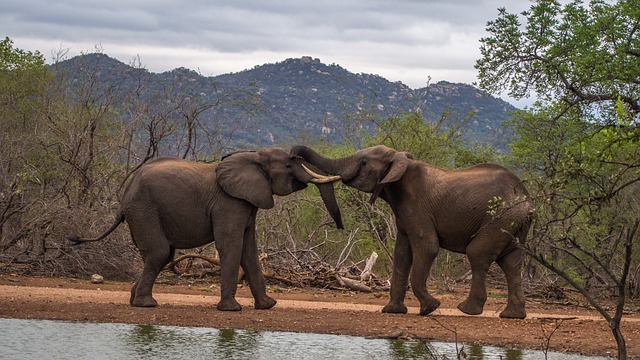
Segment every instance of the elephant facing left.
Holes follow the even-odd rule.
[[[132,239],[141,254],[144,264],[143,272],[131,289],[130,305],[141,307],[157,307],[157,302],[152,296],[153,285],[159,273],[174,257],[175,250],[198,247],[214,241],[220,257],[221,269],[221,298],[216,308],[225,311],[238,311],[242,308],[235,298],[239,268],[243,268],[253,296],[255,309],[270,309],[277,302],[266,294],[266,283],[260,267],[255,232],[256,216],[258,209],[268,209],[274,206],[273,195],[285,196],[305,188],[312,179],[317,185],[326,207],[336,223],[338,228],[342,228],[341,216],[333,191],[334,178],[320,175],[310,176],[302,167],[304,160],[281,148],[268,148],[255,151],[241,151],[228,155],[217,164],[202,163],[167,157],[152,160],[138,169],[123,193],[118,213],[111,227],[98,237],[90,239],[84,239],[74,235],[67,238],[75,243],[98,241],[106,237],[124,221],[128,223]]]

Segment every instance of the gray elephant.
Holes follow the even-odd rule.
[[[277,302],[267,295],[265,282],[258,259],[258,250],[255,237],[255,222],[258,209],[268,209],[274,206],[273,194],[283,196],[305,188],[312,178],[302,167],[303,159],[280,148],[269,148],[256,151],[237,152],[226,157],[218,164],[199,163],[173,158],[159,158],[150,161],[137,170],[122,196],[118,215],[113,224],[104,234],[92,239],[82,239],[77,236],[70,236],[69,240],[78,243],[101,240],[126,220],[133,240],[140,252],[144,263],[143,272],[131,289],[130,303],[134,306],[152,307],[158,304],[152,296],[152,288],[158,274],[174,257],[175,249],[195,248],[214,241],[220,256],[221,268],[221,298],[216,307],[220,310],[237,311],[242,309],[235,297],[239,267],[243,268],[255,301],[255,309],[270,309]],[[318,175],[314,182],[319,184],[320,193],[338,228],[342,228],[341,216],[333,192],[332,178]]]
[[[329,159],[304,146],[293,147],[291,153],[301,156],[327,173],[341,176],[344,184],[371,194],[371,203],[379,196],[389,204],[395,216],[398,231],[394,253],[390,300],[382,311],[388,313],[407,313],[404,302],[409,276],[414,294],[420,302],[420,315],[432,313],[441,303],[429,293],[425,283],[440,247],[458,253],[466,253],[471,266],[472,282],[468,298],[457,306],[463,313],[475,315],[481,314],[487,297],[485,282],[488,269],[495,260],[506,275],[508,290],[507,306],[499,316],[507,318],[526,318],[525,299],[521,280],[522,253],[513,240],[524,242],[530,226],[533,207],[526,189],[519,178],[506,168],[491,164],[483,164],[456,170],[441,169],[413,159],[411,155],[381,145],[361,150],[350,156],[337,159]]]

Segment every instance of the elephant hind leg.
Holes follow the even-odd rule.
[[[496,241],[500,241],[503,239],[494,239],[490,231],[482,233],[478,233],[467,248],[466,251],[471,267],[472,277],[470,290],[467,299],[458,305],[458,309],[464,313],[470,315],[478,315],[482,313],[484,305],[487,299],[486,282],[487,273],[492,263],[497,259],[499,252],[504,246],[496,245]]]
[[[478,315],[482,313],[487,298],[486,285],[486,275],[491,263],[480,262],[479,260],[473,261],[469,258],[472,269],[472,275],[471,288],[467,299],[458,305],[457,308],[464,313],[470,315]]]
[[[500,313],[500,317],[505,318],[515,318],[522,319],[526,317],[524,291],[522,285],[521,266],[522,268],[522,252],[520,249],[516,249],[503,256],[496,261],[506,275],[508,290],[508,298],[506,308]]]
[[[175,253],[175,249],[167,245],[166,247],[155,248],[153,251],[140,251],[144,261],[144,268],[142,274],[132,287],[131,294],[130,305],[138,307],[154,307],[158,305],[157,301],[152,297],[152,288],[157,277],[160,272],[173,258]]]
[[[251,292],[254,298],[254,305],[256,309],[269,309],[276,305],[277,301],[266,294],[266,283],[259,261],[257,244],[255,238],[255,225],[253,220],[246,229],[241,257],[241,266],[249,283]]]

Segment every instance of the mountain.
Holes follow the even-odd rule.
[[[292,144],[304,137],[311,139],[321,138],[331,142],[340,142],[345,132],[355,124],[353,118],[372,114],[381,117],[396,116],[408,111],[421,112],[427,121],[437,121],[446,113],[449,122],[460,121],[474,113],[467,127],[467,140],[492,144],[502,148],[509,136],[501,125],[515,108],[505,101],[488,95],[470,85],[443,81],[418,89],[412,89],[400,82],[391,82],[377,75],[352,73],[336,64],[327,65],[316,59],[306,56],[271,64],[260,65],[239,72],[207,77],[189,69],[179,68],[159,74],[125,64],[104,54],[86,54],[57,63],[52,67],[55,72],[67,74],[68,86],[77,87],[91,74],[104,91],[111,91],[115,94],[136,94],[139,98],[163,108],[167,102],[181,106],[186,103],[201,123],[238,143],[250,145],[267,146],[274,144]],[[373,125],[366,122],[358,125],[366,128]],[[122,106],[129,100],[122,98]]]

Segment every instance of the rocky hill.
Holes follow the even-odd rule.
[[[240,72],[208,77],[191,70],[180,68],[158,74],[125,64],[104,54],[86,54],[53,65],[54,71],[66,73],[71,87],[82,84],[81,78],[92,74],[103,89],[118,89],[117,93],[135,93],[150,103],[154,97],[163,97],[173,102],[188,98],[204,126],[214,127],[235,142],[249,145],[268,146],[274,144],[292,144],[304,139],[324,139],[331,142],[340,142],[345,131],[354,125],[354,119],[365,114],[382,117],[395,116],[408,111],[420,111],[427,121],[439,120],[445,112],[449,121],[459,121],[474,113],[467,126],[467,140],[493,144],[502,147],[508,137],[501,125],[515,108],[505,101],[485,94],[471,85],[441,82],[418,89],[412,89],[400,82],[391,82],[377,75],[352,73],[336,64],[327,65],[311,57],[288,59],[277,63],[260,65]]]

